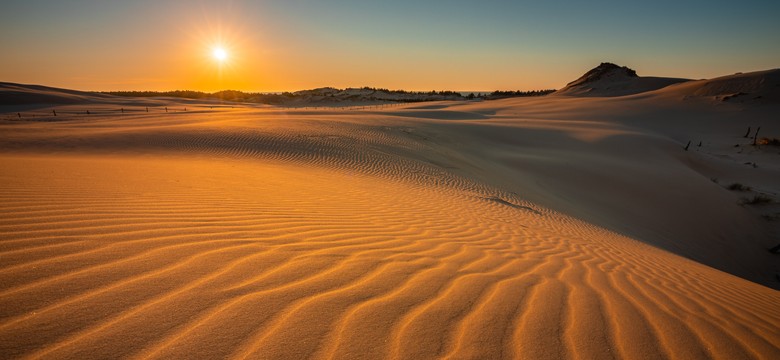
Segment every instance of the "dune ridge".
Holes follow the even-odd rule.
[[[623,96],[641,93],[659,89],[675,84],[682,83],[689,81],[688,79],[638,76],[635,70],[629,68],[624,66],[622,67],[612,63],[601,63],[600,65],[587,72],[581,77],[553,93],[556,96],[591,96],[602,97]]]

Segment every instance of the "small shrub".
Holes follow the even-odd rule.
[[[752,205],[754,205],[767,204],[772,202],[772,199],[764,195],[755,195],[754,197],[750,198],[743,199],[743,204]]]
[[[737,191],[750,191],[751,189],[751,187],[743,185],[744,184],[738,183],[733,183],[727,187],[728,190]]]
[[[780,213],[775,213],[777,214],[766,214],[762,215],[762,218],[768,221],[775,221],[780,220]]]
[[[780,138],[762,138],[757,141],[758,146],[759,145],[779,146],[780,146]]]

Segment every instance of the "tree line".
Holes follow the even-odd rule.
[[[247,102],[271,104],[279,104],[307,96],[311,96],[311,91],[306,94],[300,94],[288,92],[276,93],[245,92],[234,90],[225,90],[211,93],[199,91],[185,90],[174,90],[172,91],[106,91],[100,93],[110,95],[126,97],[170,97],[192,99],[210,99],[237,102]],[[425,101],[429,98],[441,97],[452,98],[460,98],[469,100],[478,99],[489,99],[487,100],[515,97],[544,96],[556,90],[508,91],[495,91],[488,93],[470,93],[466,95],[460,92],[445,90],[419,91],[391,90],[384,88],[363,87],[362,90],[373,91],[370,95],[370,100],[378,100],[407,102]],[[409,96],[405,99],[401,98],[397,99],[377,97],[375,93],[380,93]],[[333,97],[345,90],[334,89],[337,93],[331,93],[324,96]]]

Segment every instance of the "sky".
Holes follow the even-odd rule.
[[[369,86],[394,89],[475,91],[552,89],[562,87],[605,60],[633,68],[642,76],[683,77],[697,79],[780,67],[780,0],[573,1],[433,0],[335,0],[173,1],[3,0],[0,4],[0,81],[53,86],[83,90],[194,90],[291,91],[328,86],[340,88]],[[217,61],[212,54],[217,45],[229,54],[224,62]]]

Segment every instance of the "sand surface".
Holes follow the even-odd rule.
[[[742,197],[761,193],[775,200],[780,190],[780,164],[775,147],[751,148],[742,136],[748,126],[761,126],[766,136],[778,136],[778,104],[726,103],[712,96],[692,99],[675,88],[632,96],[608,98],[551,97],[466,103],[447,102],[362,109],[279,109],[270,107],[220,106],[153,100],[146,104],[98,101],[61,105],[25,105],[21,120],[13,110],[0,115],[0,358],[105,358],[424,359],[428,358],[519,359],[661,359],[780,359],[780,304],[778,256],[765,250],[777,243],[776,205],[740,205]],[[746,193],[726,190],[733,181],[752,186]],[[683,148],[689,139],[696,143],[686,152]]]

